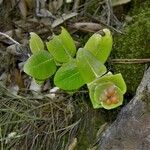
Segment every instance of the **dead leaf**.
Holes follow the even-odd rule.
[[[66,3],[71,3],[73,1],[71,0],[66,0]]]
[[[20,0],[18,6],[20,10],[21,14],[24,20],[25,18],[26,20],[27,12],[27,5],[25,1],[26,0]]]
[[[40,10],[40,12],[43,18],[44,17],[53,17],[52,13],[46,9],[44,8]]]
[[[79,23],[75,23],[73,26],[73,28],[75,28],[82,31],[91,32],[96,32],[102,29],[103,28],[100,24],[96,23],[88,22],[77,22]]]
[[[69,145],[68,150],[75,150],[75,149],[77,145],[77,138],[74,138],[71,144]]]
[[[42,91],[46,91],[50,89],[51,85],[50,81],[48,79],[44,85],[43,84]]]
[[[10,93],[14,95],[18,95],[19,89],[18,85],[13,85],[6,87],[8,88]]]
[[[25,87],[23,79],[20,71],[16,68],[14,70],[14,77],[16,85],[20,88],[18,89],[24,89]]]
[[[49,2],[49,11],[53,13],[57,12],[58,9],[61,8],[62,4],[63,6],[63,0],[55,0],[51,2]]]
[[[3,2],[3,0],[0,0],[0,4],[4,3]]]
[[[34,7],[34,3],[36,3],[32,0],[25,0],[26,4],[29,9],[32,9]]]
[[[3,83],[1,84],[6,85],[8,77],[8,74],[5,72],[3,72],[0,76],[0,83]]]
[[[131,1],[132,0],[112,0],[112,6],[115,6],[125,4]]]
[[[38,93],[39,92],[41,92],[41,89],[42,85],[37,84],[35,80],[33,79],[32,78],[31,84],[29,88],[30,90]]]
[[[43,99],[43,95],[41,95],[41,91],[42,85],[37,84],[35,80],[33,79],[32,79],[29,89],[32,93],[34,97],[39,99]]]
[[[17,56],[21,54],[18,52],[17,51],[17,45],[15,44],[11,44],[13,45],[8,46],[6,49],[7,52],[15,56]]]

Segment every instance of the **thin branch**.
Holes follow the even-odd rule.
[[[20,45],[20,43],[16,41],[12,38],[6,34],[1,32],[0,31],[0,35],[4,36],[13,42],[18,45]]]
[[[118,64],[137,64],[150,63],[150,58],[146,58],[148,59],[114,59],[110,60],[111,63]]]

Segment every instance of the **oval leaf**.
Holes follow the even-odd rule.
[[[33,32],[31,32],[30,35],[29,45],[32,52],[34,54],[42,50],[44,50],[44,44],[40,37],[35,33]]]
[[[72,38],[69,33],[68,33],[66,29],[62,28],[62,31],[60,35],[55,35],[53,39],[46,43],[48,51],[51,53],[54,58],[56,62],[61,63],[69,62],[72,58],[73,57],[75,56],[76,50],[75,44]]]
[[[31,76],[37,80],[44,80],[48,78],[54,74],[56,70],[56,66],[54,61],[52,57],[49,53],[49,52],[43,50],[43,51],[38,52],[34,55],[31,56],[27,61],[24,66],[24,72]]]
[[[103,29],[102,31],[104,35],[102,36],[98,33],[93,34],[89,39],[85,45],[84,48],[90,51],[97,59],[103,63],[105,63],[107,59],[110,54],[112,47],[112,37],[110,31],[107,29]]]
[[[61,27],[62,31],[60,35],[59,36],[62,41],[62,42],[67,50],[68,50],[71,56],[74,57],[76,53],[76,48],[75,43],[72,38],[71,36],[65,28]]]
[[[76,62],[75,60],[71,60],[71,61],[63,65],[61,65],[63,66],[59,68],[55,75],[54,80],[55,85],[59,87],[64,90],[75,90],[79,88],[85,84],[82,78],[81,77],[77,67]]]
[[[84,49],[80,48],[77,53],[77,65],[80,73],[82,77],[86,83],[92,82],[95,78],[102,76],[106,71],[106,67],[98,60],[95,58],[93,54],[88,51]]]

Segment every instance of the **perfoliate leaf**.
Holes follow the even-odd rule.
[[[108,74],[107,74],[102,77],[96,79],[92,82],[88,84],[89,93],[91,100],[92,103],[94,108],[99,108],[104,107],[106,109],[112,109],[117,107],[121,105],[123,101],[123,94],[125,94],[126,90],[126,85],[123,79],[121,74],[118,74],[114,75],[110,73]]]
[[[100,78],[98,78],[92,82],[88,84],[89,89],[90,87],[91,86],[96,85],[94,86],[107,82],[111,82],[121,90],[124,95],[127,89],[126,84],[121,74],[120,73],[115,75],[111,74],[107,74]]]
[[[94,94],[94,101],[99,104],[100,104],[100,108],[102,106],[103,108],[108,109],[112,109],[117,107],[121,105],[122,105],[123,101],[123,94],[121,90],[116,86],[113,83],[109,82],[105,82],[107,83],[103,83],[96,86]],[[114,91],[109,92],[110,90],[108,89],[113,88]]]
[[[40,51],[30,57],[27,61],[24,66],[24,72],[31,76],[32,77],[36,79],[34,80],[44,80],[48,78],[54,74],[56,70],[56,65],[52,57],[49,52],[42,50],[44,51]]]
[[[29,45],[31,50],[33,54],[35,54],[40,51],[43,50],[44,50],[44,44],[40,37],[35,33],[33,32],[31,32],[30,35]]]
[[[66,29],[62,28],[62,31],[60,35],[55,35],[53,39],[46,43],[47,47],[47,48],[54,58],[56,62],[62,63],[69,62],[72,58],[73,57],[75,56],[76,50],[75,44],[72,38],[69,33],[68,33]]]
[[[99,33],[96,33],[91,36],[87,42],[84,47],[85,49],[90,51],[97,59],[103,63],[105,63],[107,59],[110,54],[112,47],[112,37],[110,31],[107,29],[103,29],[102,32],[104,32],[104,35],[100,35]]]
[[[55,75],[54,80],[55,85],[61,88],[61,89],[71,91],[69,90],[74,90],[78,89],[85,84],[83,79],[81,77],[77,67],[76,62],[75,60],[71,60],[71,61],[62,65],[63,66],[59,68]]]
[[[98,108],[102,108],[102,107],[99,101],[97,101],[94,99],[94,95],[96,86],[94,84],[90,86],[90,89],[88,86],[89,91],[89,95],[91,100],[91,102],[93,106],[93,108],[96,108],[94,109]]]
[[[106,67],[97,59],[96,59],[92,53],[84,49],[80,48],[77,53],[77,65],[80,73],[85,82],[88,83],[92,82],[95,78],[102,76],[106,71]]]

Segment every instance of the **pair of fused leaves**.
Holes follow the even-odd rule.
[[[33,54],[27,61],[24,66],[24,72],[26,73],[35,79],[38,83],[42,83],[43,81],[51,76],[55,73],[56,69],[56,65],[54,61],[52,55],[51,57],[50,53],[45,50],[43,41],[41,39],[38,35],[32,32],[30,34],[31,36],[29,42],[29,44],[31,51]]]
[[[112,47],[112,37],[110,31],[107,29],[103,29],[101,32],[103,33],[96,33],[91,36],[85,45],[83,49],[79,49],[77,53],[77,65],[79,69],[79,71],[82,77],[85,82],[85,83],[89,83],[93,81],[95,79],[103,75],[107,70],[104,64],[106,61],[111,51]]]
[[[56,34],[53,38],[53,39],[46,43],[48,51],[50,52],[54,59],[57,63],[66,63],[68,62],[75,56],[76,52],[76,47],[74,42],[72,38],[68,32],[63,28],[62,27],[62,31],[61,34],[57,36]]]
[[[106,73],[106,67],[97,59],[96,59],[92,53],[82,48],[80,48],[77,53],[76,59],[73,59],[67,63],[66,63],[59,68],[55,75],[54,80],[55,85],[65,90],[75,90],[79,88],[85,84],[91,82],[98,77],[104,75],[102,74]]]
[[[112,47],[112,42],[113,44],[112,37],[112,36],[109,30],[108,29],[104,29],[99,32],[101,33],[96,33],[92,35],[85,45],[84,48],[92,53],[100,62],[104,64],[105,63],[107,59],[110,54]]]
[[[79,70],[80,73],[83,79],[84,79],[88,86],[90,98],[94,108],[100,108],[102,107],[106,109],[112,109],[117,107],[121,105],[123,101],[123,96],[126,91],[126,85],[123,79],[121,74],[115,74],[117,75],[109,74],[103,75],[106,73],[106,69],[104,65],[103,65],[106,61],[111,51],[112,47],[112,37],[110,31],[107,29],[103,29],[101,34],[96,33],[88,40],[84,47],[84,49],[79,49],[78,53],[77,54],[77,63]]]
[[[55,35],[54,38],[47,43],[47,47],[49,51],[44,50],[45,48],[44,44],[40,37],[36,34],[32,32],[31,35],[31,37],[29,43],[30,48],[33,54],[33,55],[29,58],[24,66],[24,72],[36,79],[38,81],[43,81],[50,77],[51,76],[56,72],[56,64],[57,62],[62,63],[70,61],[75,54],[76,52],[76,48],[73,40],[68,32],[63,28],[62,27],[62,31],[60,35]]]
[[[90,98],[94,108],[100,108],[102,107],[106,109],[112,109],[117,107],[121,105],[123,101],[123,95],[125,94],[126,90],[126,85],[123,78],[121,74],[118,74],[114,75],[109,73],[104,76],[100,78],[95,79],[94,81],[89,84],[88,85],[89,92]],[[107,103],[105,102],[109,99],[106,98],[107,90],[108,89],[113,87],[114,89],[115,97],[117,101],[117,103]]]
[[[76,56],[76,60],[72,60],[69,62],[63,65],[57,72],[55,76],[54,81],[56,85],[57,86],[65,90],[75,90],[79,88],[86,83],[90,83],[91,82],[98,77],[102,76],[107,70],[104,64],[108,57],[110,53],[112,46],[112,38],[109,30],[107,29],[103,29],[102,32],[103,32],[103,36],[102,36],[98,33],[92,34],[94,35],[90,37],[86,44],[84,48],[80,48],[77,52]],[[77,79],[78,76],[78,81]]]

